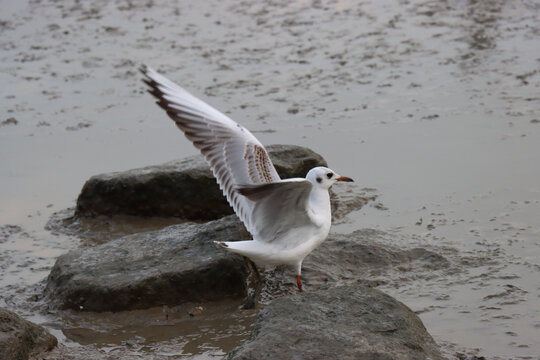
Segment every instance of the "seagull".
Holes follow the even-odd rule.
[[[157,99],[157,103],[176,124],[176,125],[202,154],[210,166],[215,177],[227,200],[254,239],[216,243],[224,249],[247,257],[258,274],[254,263],[268,265],[287,265],[295,268],[298,291],[302,292],[301,270],[303,259],[322,243],[327,237],[331,224],[331,211],[329,189],[335,182],[353,182],[351,178],[340,175],[327,167],[315,167],[308,172],[305,178],[281,179],[274,167],[265,148],[250,131],[227,116],[191,94],[149,67],[142,65],[140,70],[144,76],[143,80],[149,87],[148,91]]]

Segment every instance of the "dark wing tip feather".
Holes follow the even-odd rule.
[[[164,92],[159,89],[158,84],[154,81],[148,81],[145,79],[142,80],[149,86],[149,89],[146,91],[155,97],[159,99],[162,99],[164,94]]]
[[[164,94],[163,91],[161,91],[157,86],[148,85],[151,86],[148,90],[147,90],[150,94],[159,99],[163,99],[162,98]]]
[[[170,117],[174,113],[170,113],[170,108],[169,106],[172,102],[168,101],[163,97],[164,93],[163,91],[159,89],[159,84],[155,81],[151,79],[145,78],[141,80],[150,88],[146,90],[148,91],[147,92],[157,99],[156,104],[161,108],[167,112]],[[147,74],[143,72],[144,75],[147,76]]]
[[[155,81],[151,79],[147,78],[149,77],[145,77],[141,80],[150,87],[154,88],[155,86]],[[148,75],[146,73],[142,73],[146,76]]]
[[[144,76],[145,77],[141,80],[150,88],[146,91],[156,98],[162,101],[166,101],[163,98],[164,93],[159,87],[160,84],[150,77],[148,73],[148,67],[144,64],[140,66],[139,70]],[[163,105],[162,107],[158,102],[158,106],[159,104],[163,109]]]
[[[160,100],[155,103],[161,108],[166,111],[167,115],[173,119],[174,120],[176,120],[176,112],[173,111],[169,108],[170,102],[167,101],[162,98],[156,97]]]
[[[160,90],[156,85],[147,91],[155,97],[161,99],[163,99],[164,92]]]

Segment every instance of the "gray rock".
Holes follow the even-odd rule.
[[[57,344],[57,339],[42,327],[26,320],[14,313],[0,307],[0,359],[21,360],[26,359],[39,353],[53,349]]]
[[[53,308],[98,311],[114,311],[144,308],[161,305],[173,305],[189,301],[207,301],[233,297],[244,297],[246,293],[246,280],[248,269],[243,258],[218,248],[212,241],[224,241],[248,239],[249,235],[243,226],[235,216],[231,216],[204,224],[186,223],[167,227],[157,231],[129,235],[95,247],[77,249],[59,257],[48,276],[45,294]]]
[[[381,359],[412,360],[429,359],[436,360],[442,358],[433,339],[427,332],[420,319],[405,305],[380,291],[357,284],[353,286],[345,286],[287,296],[275,300],[260,312],[249,339],[228,354],[228,360],[297,359],[364,359],[368,360]]]
[[[359,229],[350,234],[331,234],[323,244],[307,257],[303,265],[303,274],[312,281],[321,283],[326,282],[340,282],[344,277],[354,281],[377,277],[383,273],[388,273],[390,269],[404,272],[410,265],[414,264],[415,276],[419,277],[422,270],[429,272],[435,269],[449,268],[450,264],[445,257],[423,248],[403,249],[386,244],[393,237],[386,232],[373,229]]]
[[[121,215],[178,217],[190,220],[213,220],[233,213],[208,166],[200,155],[159,165],[126,171],[93,176],[85,184],[77,200],[76,217],[92,217],[100,215]],[[282,178],[297,177],[304,177],[309,170],[316,166],[326,166],[326,161],[319,155],[307,148],[289,145],[274,145],[266,147],[276,169]]]
[[[282,179],[298,177],[305,177],[308,171],[313,168],[319,166],[328,166],[326,160],[320,155],[309,148],[293,145],[270,145],[265,147],[267,150],[276,170]]]
[[[375,201],[379,195],[377,194],[375,189],[359,189],[356,183],[340,183],[335,185],[330,189],[330,193],[332,217],[332,223],[334,225],[348,222],[347,215],[352,212],[360,209],[369,203]]]

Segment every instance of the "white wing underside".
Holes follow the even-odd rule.
[[[158,99],[157,104],[164,109],[177,126],[201,153],[209,164],[218,183],[229,203],[255,240],[271,242],[277,239],[285,229],[307,225],[310,221],[308,211],[311,183],[304,179],[281,180],[274,167],[265,149],[252,133],[222,113],[192,95],[182,88],[159,74],[149,67],[143,66],[140,71],[146,76],[145,83],[152,89],[148,91]],[[246,196],[241,194],[242,189],[246,193]]]

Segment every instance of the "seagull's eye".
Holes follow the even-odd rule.
[[[322,182],[322,178],[318,177],[317,176],[316,180],[319,184],[320,183]]]
[[[331,179],[334,174],[330,172],[328,173],[327,174],[328,179]]]

